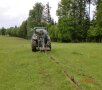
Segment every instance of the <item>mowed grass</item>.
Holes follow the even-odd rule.
[[[52,51],[50,52],[45,53],[41,52],[32,52],[31,49],[31,42],[28,40],[26,40],[18,38],[10,37],[6,37],[0,36],[0,90],[77,90],[77,86],[72,82],[66,76],[63,72],[66,71],[68,75],[74,79],[80,86],[84,90],[101,90],[102,86],[102,43],[52,43]],[[60,64],[55,63],[55,62],[59,62]],[[54,60],[51,59],[54,58]]]

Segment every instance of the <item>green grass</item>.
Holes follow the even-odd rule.
[[[66,75],[62,72],[65,71],[78,82],[83,89],[84,90],[101,90],[102,86],[102,44],[100,43],[52,43],[52,51],[47,53],[39,52],[32,52],[31,49],[30,41],[18,38],[10,37],[6,37],[0,36],[0,90],[75,90],[77,89],[74,84],[70,82],[70,80],[65,76]],[[55,63],[51,58],[52,56],[55,60],[56,61],[60,62],[60,64]]]

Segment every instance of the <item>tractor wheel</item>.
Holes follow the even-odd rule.
[[[36,48],[37,44],[35,40],[32,40],[32,51],[35,52],[36,52]]]
[[[50,49],[51,52],[51,43],[49,47]]]

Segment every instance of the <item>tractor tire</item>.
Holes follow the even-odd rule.
[[[32,51],[35,52],[36,52],[36,50],[37,42],[34,40],[32,40]]]
[[[50,49],[49,51],[51,51],[51,50],[51,43],[49,47]]]

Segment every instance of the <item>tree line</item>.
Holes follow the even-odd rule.
[[[58,5],[58,8],[56,12],[58,17],[58,23],[55,23],[51,16],[50,11],[50,6],[48,2],[45,6],[41,3],[36,3],[33,7],[33,9],[29,11],[29,16],[27,20],[23,22],[21,26],[19,27],[13,27],[6,29],[4,28],[0,29],[0,34],[4,35],[15,36],[23,38],[30,39],[33,33],[33,28],[36,27],[47,27],[52,41],[61,42],[102,42],[102,9],[101,11],[102,5],[102,0],[61,0]],[[95,5],[96,7],[96,9],[94,13],[94,18],[92,19],[89,17],[91,16],[90,9],[92,5]]]
[[[23,38],[27,39],[31,39],[33,32],[34,27],[49,27],[49,26],[54,24],[54,20],[52,18],[50,14],[50,7],[48,2],[45,6],[41,3],[36,3],[33,7],[33,9],[29,11],[29,18],[28,16],[27,20],[23,21],[21,25],[18,27],[17,26],[8,28],[7,29],[3,27],[0,29],[0,34],[3,35],[9,35],[10,36]]]

